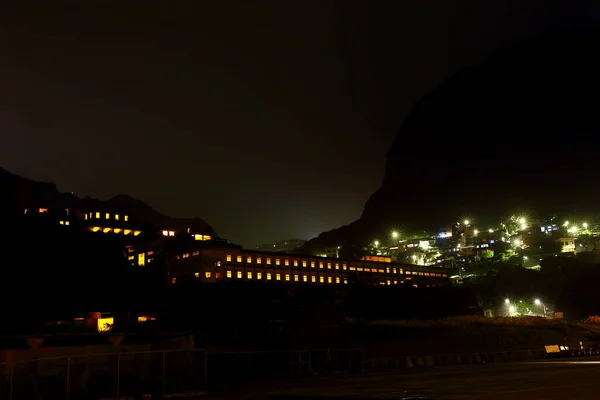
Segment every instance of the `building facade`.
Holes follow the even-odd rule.
[[[255,251],[236,248],[206,248],[175,256],[170,259],[168,264],[170,284],[196,279],[205,282],[234,281],[252,281],[338,285],[353,283],[369,285],[400,285],[418,287],[440,286],[448,283],[447,271],[441,268],[365,260],[346,260],[306,255],[298,255]]]

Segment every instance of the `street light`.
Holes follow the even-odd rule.
[[[476,228],[474,231],[474,236],[477,236],[479,232]]]
[[[582,225],[584,229],[587,229],[588,228],[588,224],[587,223],[583,223]]]
[[[398,232],[394,231],[392,232],[392,236],[395,240],[396,237],[397,239],[399,235]]]
[[[471,222],[467,219],[464,220],[464,225],[468,226],[470,223]]]
[[[507,297],[505,300],[505,304],[510,304],[510,301]]]
[[[534,301],[535,305],[540,306],[540,305],[543,306],[543,310],[544,318],[546,315],[546,307],[544,303],[539,299],[535,299]]]
[[[379,241],[375,240],[374,243],[375,247],[378,247],[379,243]]]
[[[516,312],[516,307],[512,305],[510,305],[509,308],[509,313],[513,314],[514,313]]]
[[[494,230],[490,228],[488,231],[489,233],[493,233],[494,231]]]

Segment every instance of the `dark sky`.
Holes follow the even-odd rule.
[[[582,2],[576,9],[565,1],[437,1],[415,0],[387,1],[236,1],[217,0],[180,2],[78,2],[19,10],[6,10],[1,14],[0,113],[0,167],[30,178],[55,182],[61,190],[104,199],[120,193],[131,194],[170,216],[202,216],[224,237],[247,246],[291,238],[308,238],[358,219],[367,199],[380,184],[384,170],[385,154],[412,104],[459,68],[485,59],[495,48],[543,31],[562,18],[590,12]]]

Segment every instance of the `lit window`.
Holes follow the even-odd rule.
[[[246,260],[247,263],[252,263],[252,259],[249,255],[247,258],[247,262]]]
[[[27,214],[27,208],[24,209],[24,214]],[[87,218],[87,213],[86,215],[86,220]]]
[[[294,277],[294,281],[297,282],[299,281],[299,275],[295,274]]]
[[[386,269],[386,273],[390,274],[388,273],[390,273],[390,269],[388,266]]]
[[[119,233],[123,230],[120,228],[114,228],[113,231],[115,233]]]
[[[281,280],[281,274],[276,274],[276,279],[277,281]]]
[[[169,231],[169,236],[171,237],[175,236],[175,232],[173,231]]]
[[[275,259],[275,265],[279,266],[280,264],[280,259],[276,258],[278,259]]]
[[[115,214],[115,220],[119,220],[119,214]]]
[[[257,272],[257,279],[260,280],[262,279],[262,274],[261,272]]]
[[[145,253],[141,253],[139,254],[138,255],[138,265],[140,266],[144,266],[145,264]]]
[[[413,284],[414,289],[415,288],[418,288],[418,285],[417,284]]]
[[[340,283],[340,279],[341,278],[337,277],[335,279],[336,284],[339,284]]]
[[[338,270],[339,270],[339,263],[335,263],[335,269]]]
[[[195,272],[197,273],[194,273],[194,276],[197,278],[199,278],[200,275],[199,272]]]
[[[332,268],[332,264],[331,263],[327,263],[327,269],[331,269]]]
[[[308,276],[307,275],[303,275],[303,282],[308,282]]]
[[[237,271],[237,274],[236,275],[238,279],[241,279],[242,277],[242,271]]]
[[[205,273],[205,278],[211,278],[212,274],[212,273],[208,271],[206,272]]]
[[[271,280],[272,275],[270,274],[272,273],[267,273],[266,276],[267,280]]]
[[[311,282],[315,283],[316,281],[316,276],[312,275],[314,276],[311,276]]]
[[[249,271],[247,273],[247,279],[251,279],[250,280],[252,279],[252,273],[253,272]]]
[[[125,215],[124,217],[124,221],[127,222],[128,220],[128,215]]]
[[[226,277],[228,278],[232,278],[232,271],[226,271]]]
[[[324,265],[324,263],[323,262],[319,262],[319,268],[322,269],[323,269]]]
[[[236,257],[236,261],[239,263],[243,262],[242,261],[242,257],[243,256],[239,255]]]
[[[226,260],[227,262],[231,262],[232,258],[232,256],[230,255],[226,255]]]
[[[298,265],[298,260],[294,260],[293,263],[294,267],[298,267],[299,263]]]
[[[141,234],[141,231],[137,230],[133,231],[134,236],[139,236],[137,235]]]
[[[103,233],[107,233],[111,231],[113,229],[108,227],[107,228],[103,228]]]
[[[101,218],[100,217],[100,212],[96,212],[96,214],[95,214],[97,219]]]
[[[343,263],[342,268],[344,270],[348,269],[347,268],[347,264],[345,263]]]
[[[60,225],[64,225],[64,221],[59,221]]]
[[[262,263],[262,259],[261,257],[257,257],[256,262],[257,264],[261,264]]]
[[[290,281],[290,274],[285,274],[285,279],[286,281]]]
[[[39,213],[48,213],[48,208],[39,208]]]
[[[271,264],[271,258],[267,258],[266,260],[266,264],[269,265]]]
[[[333,281],[333,279],[330,275],[328,278],[328,283],[332,283]]]
[[[284,261],[284,265],[287,266],[289,266],[289,259],[285,259]]]
[[[131,255],[133,256],[129,256],[128,259],[129,260],[134,260],[135,256]]]
[[[189,253],[184,253],[182,257],[185,258],[189,258]]]
[[[105,219],[110,219],[110,214],[108,213],[105,214]]]
[[[324,283],[324,276],[320,276],[319,278],[319,282],[322,283]]]
[[[307,261],[305,260],[302,261],[302,266],[305,267],[307,267]]]
[[[348,281],[345,277],[343,283],[346,284],[348,283]]]
[[[394,273],[392,274],[397,274],[397,268],[393,268],[392,272]]]
[[[176,284],[177,278],[175,278],[175,277],[171,279],[171,283],[174,284]]]
[[[398,283],[397,279],[396,281],[395,279],[393,282],[394,285],[397,285]]]
[[[167,236],[169,235],[169,231],[165,230],[163,230],[162,233],[163,236]]]
[[[216,266],[219,267],[221,266],[221,261],[219,260],[217,261],[216,262]]]
[[[315,268],[315,261],[311,261],[311,268]]]
[[[391,281],[389,280],[387,280],[387,285],[391,285]]]

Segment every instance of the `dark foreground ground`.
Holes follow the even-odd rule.
[[[512,399],[519,400],[590,399],[597,400],[600,396],[600,358],[588,358],[520,363],[490,364],[449,367],[444,367],[412,372],[372,375],[358,375],[329,378],[318,378],[258,387],[244,391],[233,391],[222,396],[229,398],[246,399],[280,399],[355,398],[398,399],[414,397],[425,397],[432,400],[465,399]]]

